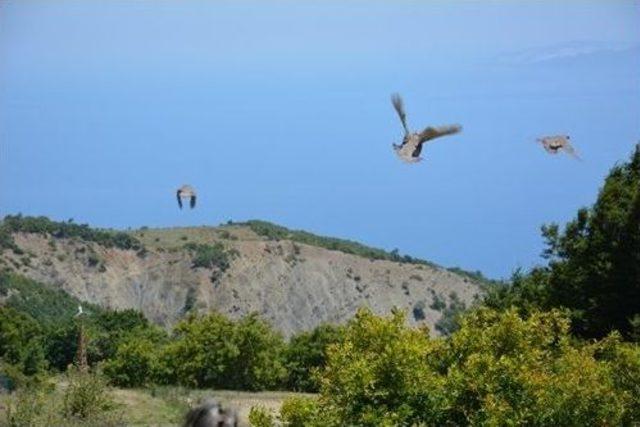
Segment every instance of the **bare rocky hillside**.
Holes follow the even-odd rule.
[[[3,249],[0,258],[5,267],[32,279],[57,287],[82,300],[117,309],[134,308],[142,311],[149,319],[166,326],[172,325],[190,310],[204,311],[215,310],[236,317],[252,312],[257,312],[288,336],[295,332],[312,328],[322,322],[342,322],[351,318],[359,306],[368,306],[378,313],[387,313],[394,307],[408,310],[410,322],[425,322],[434,332],[434,325],[442,315],[443,303],[448,304],[452,297],[469,305],[481,291],[479,284],[469,277],[430,265],[370,258],[285,239],[276,239],[257,234],[244,224],[212,227],[137,230],[129,233],[143,244],[143,249],[128,250],[111,247],[77,237],[54,237],[48,233],[13,232],[12,237],[18,250]],[[219,261],[221,247],[225,263],[211,262],[212,257],[205,251],[216,245],[218,251],[212,260]]]

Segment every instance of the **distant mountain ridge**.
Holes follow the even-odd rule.
[[[235,318],[256,311],[286,335],[312,328],[323,322],[342,322],[352,317],[358,307],[365,305],[380,313],[386,313],[395,307],[408,310],[412,323],[423,322],[433,330],[448,306],[470,305],[482,292],[483,287],[488,281],[479,274],[456,269],[448,270],[429,262],[370,247],[348,240],[325,237],[256,220],[219,226],[158,229],[143,228],[128,232],[95,229],[70,222],[56,222],[43,217],[6,216],[0,225],[0,268],[13,272],[64,291],[79,299],[105,307],[119,309],[132,308],[141,310],[150,320],[169,327],[188,312],[216,310]]]

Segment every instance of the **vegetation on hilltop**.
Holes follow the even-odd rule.
[[[86,224],[77,224],[70,220],[66,222],[53,221],[46,217],[42,216],[36,217],[17,215],[6,215],[0,224],[0,242],[1,248],[10,249],[16,248],[10,233],[20,232],[27,233],[34,233],[46,235],[51,235],[58,238],[71,238],[76,237],[88,241],[94,242],[106,247],[114,247],[127,250],[140,250],[144,248],[139,240],[124,232],[115,231],[91,228]]]
[[[138,251],[141,256],[145,254],[147,250],[141,240],[148,231],[147,227],[141,228],[137,237],[135,233],[91,228],[86,224],[76,224],[71,220],[64,222],[54,221],[43,216],[35,217],[18,215],[7,215],[0,223],[0,249],[9,249],[18,254],[22,254],[21,249],[16,245],[12,235],[15,232],[47,234],[57,238],[77,238],[87,241],[94,242],[106,247],[115,247],[121,249]],[[373,260],[380,260],[429,266],[433,268],[443,268],[434,263],[407,255],[400,255],[398,248],[391,251],[370,247],[352,240],[321,236],[306,231],[294,230],[265,221],[251,220],[243,223],[234,223],[235,226],[245,226],[255,233],[270,240],[288,240],[354,255]],[[194,265],[207,268],[219,267],[223,272],[228,266],[230,258],[238,254],[233,251],[225,249],[220,242],[205,243],[189,242],[181,246],[195,254]],[[484,286],[497,283],[485,277],[480,271],[470,272],[457,267],[451,267],[448,271],[465,277]],[[231,234],[226,230],[220,230],[217,237],[227,240],[238,240],[237,236]],[[184,234],[181,240],[188,240]]]
[[[236,223],[236,225],[247,225],[253,232],[270,240],[289,240],[310,245],[338,251],[363,257],[374,260],[386,260],[396,262],[423,264],[433,267],[437,267],[436,265],[427,261],[414,258],[407,255],[401,256],[396,249],[390,252],[380,249],[367,246],[350,240],[321,236],[306,231],[298,230],[291,230],[285,227],[261,220],[250,220],[243,223]]]
[[[288,240],[359,256],[373,260],[384,260],[401,263],[405,263],[423,265],[435,268],[442,268],[436,264],[429,261],[405,255],[400,255],[398,249],[387,251],[378,248],[374,248],[351,240],[322,236],[317,235],[306,231],[289,229],[283,226],[260,220],[249,220],[249,221],[233,224],[247,226],[255,233],[270,240]],[[480,271],[470,272],[457,267],[447,268],[447,270],[464,276],[481,284],[491,284],[495,282],[485,277]]]

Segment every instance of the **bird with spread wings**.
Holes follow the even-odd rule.
[[[196,204],[196,193],[194,188],[189,185],[184,185],[177,190],[177,199],[180,210],[183,207],[182,198],[189,199],[190,208],[193,209]]]
[[[548,153],[553,154],[557,154],[561,151],[563,151],[575,158],[581,160],[577,153],[575,149],[571,144],[569,135],[555,135],[553,136],[547,136],[537,139],[537,143],[538,141]]]
[[[404,161],[408,163],[416,163],[423,159],[420,156],[422,149],[424,143],[440,137],[455,134],[461,132],[462,127],[456,124],[452,125],[433,127],[430,126],[419,132],[411,132],[408,127],[402,98],[397,94],[393,94],[391,98],[394,107],[400,118],[405,134],[401,145],[393,144],[393,147],[397,155]]]

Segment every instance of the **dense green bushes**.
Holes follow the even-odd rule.
[[[53,221],[44,216],[36,217],[17,215],[7,215],[2,221],[0,227],[0,247],[9,249],[13,249],[15,245],[11,236],[12,232],[36,233],[46,235],[51,235],[58,238],[70,238],[75,237],[80,238],[86,241],[91,241],[107,247],[113,247],[124,249],[140,250],[144,247],[139,240],[126,233],[107,230],[95,229],[90,227],[86,224],[76,224],[71,221],[65,222],[61,222]]]
[[[323,366],[325,348],[338,339],[339,329],[328,325],[293,338],[289,344],[265,322],[253,314],[235,322],[215,312],[205,316],[192,314],[176,325],[170,336],[163,330],[153,325],[140,313],[134,310],[111,311],[89,304],[83,304],[85,315],[82,320],[88,340],[87,353],[90,366],[103,365],[106,376],[116,385],[132,387],[155,383],[251,390],[293,388],[299,390],[313,390],[317,387],[311,378],[314,368]],[[0,297],[5,298],[0,311],[0,356],[3,362],[2,370],[16,383],[24,383],[22,376],[41,374],[47,370],[64,371],[73,362],[77,352],[78,324],[75,315],[79,301],[63,292],[14,274],[0,274]]]
[[[34,319],[9,307],[0,307],[0,360],[5,364],[12,365],[17,373],[21,373],[25,375],[33,375],[41,372],[45,370],[47,366],[45,355],[42,328]]]
[[[341,328],[324,325],[312,331],[295,336],[288,343],[266,323],[253,313],[235,322],[215,312],[202,316],[193,314],[176,325],[169,339],[158,339],[151,336],[129,335],[128,339],[121,341],[113,358],[104,363],[104,372],[115,384],[130,387],[141,386],[150,383],[245,390],[290,389],[300,391],[316,391],[318,385],[312,374],[324,366],[326,350],[329,345],[340,340]]]
[[[170,336],[150,325],[139,313],[96,311],[87,316],[86,325],[89,337],[89,354],[92,365],[102,366],[109,381],[116,385],[134,387],[157,383],[179,384],[184,386],[257,390],[285,388],[310,391],[320,389],[320,398],[297,398],[283,405],[279,418],[290,426],[370,425],[510,425],[629,425],[640,420],[640,350],[637,345],[622,342],[620,334],[612,334],[599,342],[581,342],[570,335],[570,317],[556,309],[545,313],[532,306],[528,310],[476,308],[458,319],[459,329],[446,338],[431,339],[425,329],[406,327],[404,313],[397,312],[388,318],[378,317],[363,309],[345,328],[325,326],[292,338],[288,343],[255,315],[233,321],[219,314],[190,315],[176,326]],[[73,359],[77,335],[72,323],[61,322],[63,315],[48,314],[46,325],[12,307],[1,307],[0,312],[0,357],[23,375],[32,376],[49,366],[55,368]],[[264,426],[275,421],[257,409],[252,412],[252,419]],[[55,321],[64,333],[56,334]],[[60,361],[52,357],[62,354]]]
[[[121,341],[113,357],[106,361],[104,365],[104,372],[113,384],[123,387],[138,387],[147,385],[156,382],[162,371],[159,364],[159,354],[158,343],[148,337],[132,335]]]
[[[209,387],[262,390],[277,387],[281,382],[285,374],[281,360],[281,353],[284,343],[282,337],[274,332],[263,322],[253,315],[238,322],[233,322],[220,314],[213,313],[202,317],[192,316],[178,324],[174,330],[174,336],[172,341],[163,352],[161,356],[162,360],[163,377],[171,379],[174,383],[198,387]]]
[[[316,370],[324,366],[326,362],[326,351],[329,345],[337,343],[341,339],[343,332],[343,328],[335,325],[327,324],[319,326],[313,330],[308,332],[303,332],[291,338],[285,352],[285,363],[288,374],[286,388],[294,391],[317,392],[319,387],[318,382],[314,375]]]
[[[117,384],[127,386],[137,386],[152,382],[183,385],[193,387],[205,387],[250,390],[276,389],[281,387],[286,377],[283,356],[285,345],[283,338],[253,314],[235,322],[219,314],[213,313],[205,316],[192,315],[178,324],[174,329],[172,337],[163,346],[150,339],[135,338],[121,343],[113,359],[106,363],[105,372]]]
[[[377,317],[367,310],[360,311],[348,327],[343,340],[329,348],[327,365],[321,375],[321,392],[318,400],[296,400],[284,404],[279,417],[287,425],[313,426],[350,425],[370,426],[397,425],[554,425],[576,426],[587,425],[627,425],[640,421],[638,410],[638,385],[640,381],[640,347],[622,342],[616,334],[596,343],[578,343],[569,334],[570,320],[559,311],[544,312],[534,311],[523,317],[514,308],[500,313],[483,307],[464,316],[459,330],[447,339],[429,339],[423,330],[406,327],[403,313],[395,313],[389,318]],[[266,420],[255,410],[253,418]]]
[[[0,308],[0,355],[5,363],[14,365],[5,369],[31,375],[44,372],[47,368],[53,370],[64,371],[69,364],[73,363],[77,348],[78,327],[77,320],[74,316],[80,302],[63,291],[52,289],[39,283],[15,274],[3,273],[0,277],[0,296],[3,300],[3,304]],[[167,335],[164,331],[150,324],[142,314],[134,310],[110,311],[91,304],[82,304],[85,314],[83,321],[89,341],[87,352],[90,363],[96,364],[113,356],[121,342],[129,336],[144,334],[160,342]]]

